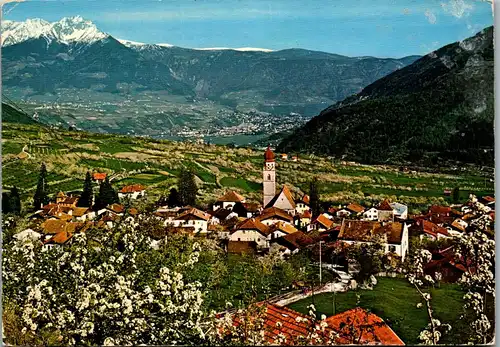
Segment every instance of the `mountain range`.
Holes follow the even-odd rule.
[[[492,165],[494,161],[494,92],[493,85],[494,71],[493,27],[488,27],[474,36],[462,41],[449,44],[382,78],[367,86],[360,92],[332,105],[281,141],[278,147],[279,151],[294,151],[325,154],[333,157],[370,163],[418,162],[428,165],[443,165],[450,161],[468,162]]]
[[[196,100],[208,100],[216,104],[233,109],[248,108],[276,114],[294,112],[312,116],[329,105],[359,91],[372,82],[415,61],[419,56],[410,56],[399,59],[367,57],[351,57],[302,49],[288,49],[277,51],[246,47],[234,49],[220,48],[198,49],[181,48],[167,44],[147,44],[119,39],[101,31],[90,21],[77,16],[50,23],[40,19],[30,19],[24,22],[2,21],[3,49],[2,57],[4,86],[11,97],[21,100],[44,102],[60,101],[82,103],[73,97],[84,89],[92,93],[92,101],[109,101],[108,93],[115,95],[126,95],[134,100],[141,99],[145,93],[158,91],[179,98],[174,102],[188,104]]]

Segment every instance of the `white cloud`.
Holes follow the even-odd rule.
[[[436,23],[437,19],[433,12],[428,9],[425,12],[425,16],[426,16],[429,23],[434,24]]]
[[[443,2],[440,4],[445,12],[450,14],[457,18],[461,18],[465,16],[468,16],[471,11],[473,10],[474,6],[470,3],[469,3],[464,0],[449,0],[448,4]]]

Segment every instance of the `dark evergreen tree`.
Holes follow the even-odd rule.
[[[179,198],[181,205],[185,206],[190,205],[195,205],[197,193],[198,189],[195,180],[195,175],[191,170],[187,170],[183,169],[180,173],[178,181],[179,194]]]
[[[171,188],[170,191],[167,201],[167,205],[170,207],[174,207],[179,206],[181,205],[180,200],[179,193],[176,188]]]
[[[460,191],[459,187],[455,187],[452,192],[452,199],[454,203],[458,203],[460,199]]]
[[[93,189],[92,178],[90,172],[87,171],[84,183],[83,190],[83,191],[78,201],[77,205],[80,207],[92,207],[93,199]]]
[[[94,207],[97,210],[105,207],[111,204],[119,202],[118,193],[114,190],[109,181],[109,177],[106,177],[99,187],[99,191]]]
[[[9,195],[9,207],[10,211],[8,212],[18,215],[20,215],[21,211],[21,202],[19,194],[19,192],[16,186],[14,186],[11,191]]]
[[[2,192],[2,212],[3,214],[7,214],[11,212],[10,199],[10,194],[6,192]]]
[[[309,189],[310,206],[311,210],[312,218],[319,216],[320,212],[320,200],[318,187],[316,182],[314,180],[310,182]]]
[[[46,181],[47,177],[47,172],[46,167],[44,163],[42,163],[41,166],[37,185],[34,197],[34,206],[35,210],[39,209],[44,205],[48,203],[48,198],[46,189],[47,183]]]

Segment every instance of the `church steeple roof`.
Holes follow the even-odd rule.
[[[264,157],[264,158],[266,162],[270,162],[274,161],[275,157],[274,153],[273,152],[270,148],[270,146],[268,146],[265,152]]]

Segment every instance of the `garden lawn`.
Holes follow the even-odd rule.
[[[418,337],[420,333],[428,324],[428,318],[425,305],[420,309],[416,307],[417,303],[423,302],[416,289],[404,279],[378,277],[378,283],[373,290],[359,290],[360,298],[359,306],[370,310],[385,320],[402,340],[408,345],[420,343]],[[449,323],[453,329],[441,339],[440,343],[456,344],[461,343],[467,343],[466,335],[468,326],[459,318],[463,311],[463,292],[457,284],[441,284],[440,288],[429,289],[432,297],[431,304],[434,311],[434,316],[443,323]],[[334,314],[333,309],[333,293],[323,293],[291,304],[287,307],[307,315],[309,310],[307,306],[314,302],[319,318],[324,313],[327,317]],[[349,309],[356,307],[356,290],[336,294],[336,313],[340,313]]]

